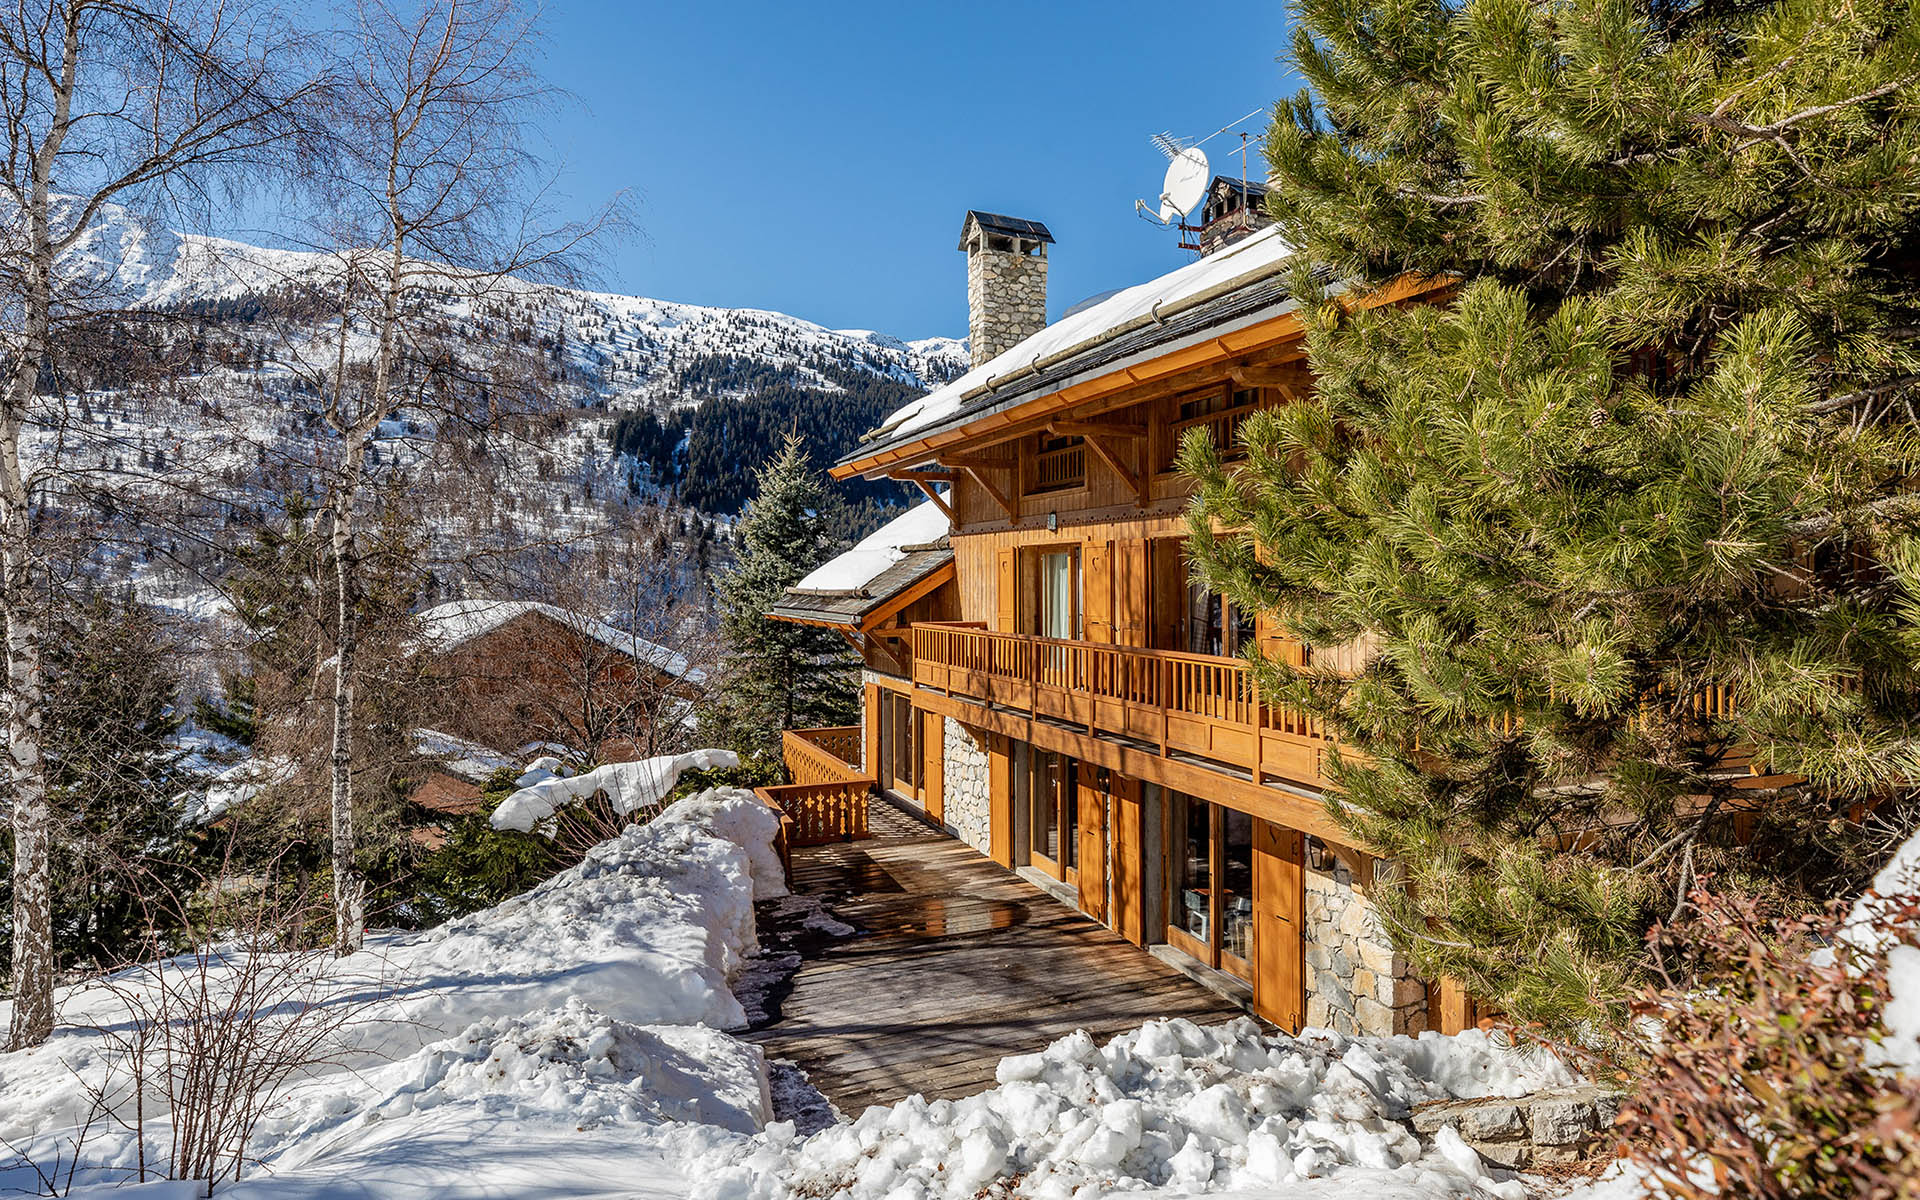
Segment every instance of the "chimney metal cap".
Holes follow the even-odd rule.
[[[982,233],[998,234],[1030,242],[1051,243],[1057,241],[1045,225],[1040,222],[972,210],[968,210],[963,221],[962,233],[958,249],[967,250],[970,230],[977,226]]]

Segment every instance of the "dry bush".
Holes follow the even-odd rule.
[[[245,910],[244,925],[204,936],[191,954],[143,962],[106,978],[101,984],[125,1015],[90,1032],[100,1038],[107,1070],[90,1089],[96,1118],[118,1125],[135,1135],[138,1179],[163,1178],[203,1181],[209,1197],[217,1183],[239,1179],[249,1162],[248,1146],[255,1129],[293,1083],[338,1060],[351,1047],[353,1029],[369,1022],[382,989],[343,974],[330,948],[288,951],[294,929],[310,916],[300,902],[283,906],[266,890]]]
[[[1886,1035],[1883,1019],[1890,994],[1884,957],[1840,936],[1842,913],[1837,909],[1810,917],[1769,920],[1752,900],[1695,893],[1700,917],[1681,933],[1656,927],[1649,936],[1662,979],[1635,1003],[1641,1035],[1628,1071],[1638,1082],[1620,1117],[1626,1154],[1648,1172],[1657,1193],[1683,1200],[1727,1200],[1732,1197],[1887,1200],[1920,1196],[1920,1081],[1881,1065],[1874,1049]],[[1911,903],[1884,913],[1878,933],[1884,944],[1920,944],[1912,924],[1919,911]]]

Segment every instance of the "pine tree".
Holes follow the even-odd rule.
[[[1307,644],[1365,649],[1359,673],[1258,664],[1264,689],[1322,717],[1340,740],[1329,806],[1346,826],[1400,866],[1377,891],[1389,928],[1424,975],[1450,975],[1511,1016],[1563,1033],[1620,1018],[1622,999],[1643,974],[1649,925],[1689,919],[1688,891],[1702,882],[1792,906],[1859,879],[1865,847],[1854,806],[1903,796],[1920,770],[1920,506],[1912,496],[1920,295],[1914,236],[1920,197],[1920,25],[1907,3],[1795,0],[1742,4],[1637,0],[1300,0],[1292,60],[1310,87],[1278,107],[1269,140],[1274,214],[1303,262],[1296,276],[1315,394],[1247,423],[1245,467],[1227,467],[1197,439],[1182,454],[1202,486],[1189,523],[1202,574],[1237,601],[1269,610]],[[1409,275],[1446,289],[1415,306],[1363,303]]]
[[[148,949],[156,937],[163,946],[184,928],[184,898],[194,880],[194,838],[180,826],[177,795],[191,783],[178,742],[176,652],[152,610],[133,602],[97,597],[50,620],[47,671],[50,698],[45,733],[50,792],[59,815],[53,833],[52,919],[60,966],[113,967]],[[0,859],[11,858],[10,839],[0,839]]]
[[[738,564],[717,579],[723,651],[712,726],[743,754],[764,753],[778,762],[780,732],[785,729],[845,725],[857,718],[855,663],[842,639],[831,629],[767,620],[767,614],[787,589],[844,547],[830,532],[834,526],[831,499],[812,468],[801,438],[790,433],[780,452],[756,476],[756,494],[738,526]]]

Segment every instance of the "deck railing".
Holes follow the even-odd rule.
[[[870,836],[868,824],[868,805],[874,783],[873,779],[863,777],[841,782],[780,785],[758,788],[755,794],[782,817],[782,838],[786,849],[860,839]]]
[[[850,781],[862,777],[860,766],[862,731],[860,725],[784,731],[782,735],[783,760],[793,783],[825,783]]]
[[[1248,771],[1256,781],[1278,778],[1318,786],[1327,739],[1320,722],[1293,709],[1263,703],[1251,672],[1241,660],[989,631],[975,624],[920,623],[913,625],[914,683],[1041,717],[1154,745],[1160,755],[1185,754]]]

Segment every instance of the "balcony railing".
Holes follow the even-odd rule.
[[[1185,755],[1244,770],[1260,783],[1275,777],[1317,787],[1328,740],[1318,721],[1293,709],[1263,704],[1251,672],[1241,660],[989,631],[977,624],[921,623],[913,625],[914,683],[1032,715],[1154,745],[1160,755]]]
[[[851,726],[783,731],[782,737],[783,760],[790,776],[795,784],[846,782],[862,777],[860,766],[862,730],[857,726]]]

